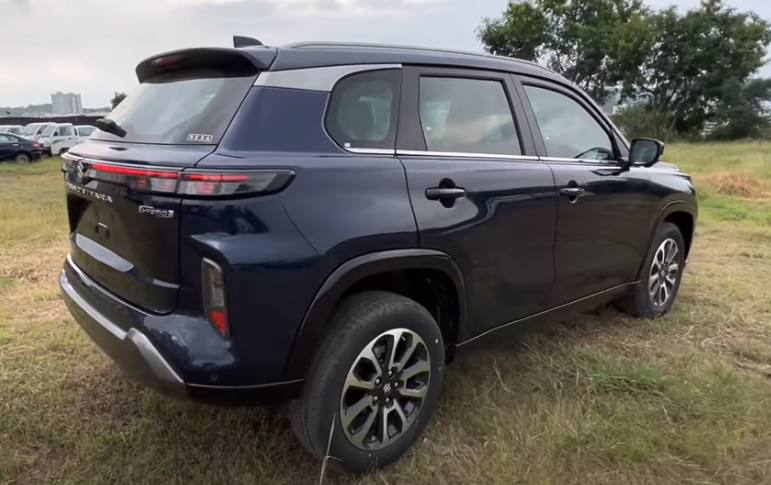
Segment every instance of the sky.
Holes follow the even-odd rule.
[[[50,94],[57,91],[81,93],[84,107],[106,107],[114,91],[131,91],[137,84],[134,69],[138,62],[150,56],[174,49],[205,46],[231,46],[233,34],[259,38],[264,44],[275,45],[301,41],[350,41],[405,44],[478,51],[482,49],[475,32],[484,17],[498,17],[506,7],[507,0],[0,0],[0,47],[0,106],[20,106],[50,102]],[[744,11],[752,10],[771,20],[771,0],[726,0],[727,4]],[[686,9],[698,5],[698,0],[647,0],[647,4],[657,8],[673,5]],[[771,69],[768,65],[763,72],[771,76]]]

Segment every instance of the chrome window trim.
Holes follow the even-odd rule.
[[[546,162],[578,163],[585,164],[589,163],[593,164],[606,166],[610,165],[614,166],[618,165],[618,162],[614,160],[608,160],[586,159],[573,158],[553,157],[539,157],[541,161]]]
[[[267,71],[260,73],[253,86],[270,87],[311,91],[330,92],[338,81],[348,75],[360,72],[403,68],[401,64],[358,64],[296,69],[279,71]]]
[[[540,161],[538,156],[518,155],[481,153],[459,152],[427,151],[417,150],[396,150],[396,155],[414,156],[437,157],[464,158],[485,158],[506,160],[533,161],[537,162]]]
[[[392,149],[372,148],[361,148],[343,147],[343,149],[349,152],[357,154],[380,155],[386,155],[393,156],[396,154],[396,150]]]

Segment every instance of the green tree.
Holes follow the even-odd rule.
[[[113,96],[110,101],[111,102],[111,106],[114,110],[127,96],[128,95],[124,92],[115,92]]]
[[[719,110],[729,113],[746,113],[746,109],[758,109],[758,104],[730,94],[739,93],[764,63],[766,49],[771,42],[771,25],[753,12],[740,12],[725,5],[722,0],[703,0],[699,7],[682,13],[675,8],[653,11],[637,0],[512,0],[500,18],[484,20],[478,31],[479,37],[489,52],[542,62],[577,85],[601,104],[614,91],[621,94],[621,99],[645,100],[647,107],[626,114],[641,126],[660,135],[692,136],[702,132],[706,123],[720,118]]]
[[[709,138],[717,140],[733,140],[749,138],[767,138],[771,129],[771,119],[766,105],[771,99],[771,78],[754,78],[741,86],[737,86],[734,80],[729,80],[724,86],[724,93],[714,110],[715,115],[710,119],[716,126],[709,135]]]
[[[768,23],[753,13],[741,13],[724,5],[721,0],[704,0],[700,7],[681,14],[674,7],[654,13],[647,18],[648,24],[642,45],[646,54],[635,69],[629,59],[620,59],[626,67],[626,74],[621,80],[622,94],[626,97],[644,96],[648,99],[653,111],[660,114],[662,124],[666,117],[670,125],[663,130],[673,133],[690,134],[701,131],[714,112],[726,91],[726,85],[733,85],[738,89],[763,65],[766,48],[771,41],[771,30]]]
[[[644,28],[643,21],[648,12],[640,0],[518,0],[510,2],[502,17],[495,19],[484,19],[477,33],[488,52],[535,61],[543,60],[551,68],[580,87],[598,102],[603,102],[610,93],[611,89],[621,81],[625,61],[641,50],[633,47],[641,44],[635,32]],[[631,53],[620,59],[619,51]]]

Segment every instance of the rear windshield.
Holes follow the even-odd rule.
[[[149,78],[113,110],[108,117],[127,132],[124,138],[99,130],[92,135],[92,139],[144,143],[167,144],[214,144],[218,143],[256,77],[231,77],[219,70],[197,70],[161,74]]]

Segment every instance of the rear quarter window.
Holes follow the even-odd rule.
[[[398,107],[401,84],[401,71],[397,69],[370,71],[349,76],[339,81],[333,89],[325,122],[328,133],[341,147],[348,149],[394,149],[396,133]]]
[[[108,118],[114,121],[127,132],[124,139],[98,129],[91,138],[117,141],[162,144],[214,144],[218,143],[253,83],[256,76],[230,76],[224,71],[207,69],[166,73],[150,77],[112,111]]]

